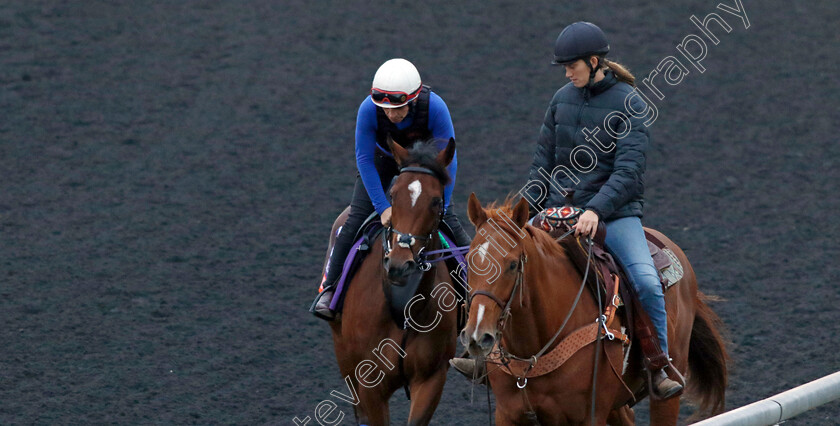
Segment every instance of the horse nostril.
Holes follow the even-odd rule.
[[[481,349],[487,351],[491,350],[495,343],[495,339],[492,335],[488,333],[484,333],[481,337],[480,341],[478,343]]]
[[[416,262],[412,260],[409,260],[405,262],[404,269],[407,272],[411,272],[411,270],[418,268]]]

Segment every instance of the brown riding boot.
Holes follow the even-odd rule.
[[[475,359],[464,358],[452,358],[449,362],[454,369],[474,383],[489,385],[487,379],[483,361],[479,366]]]
[[[658,397],[664,400],[676,396],[683,390],[683,386],[679,383],[669,378],[663,368],[659,370],[651,373],[653,383],[652,383],[654,391]]]
[[[314,307],[312,311],[316,316],[329,321],[335,319],[335,313],[330,309],[330,305],[334,294],[334,290],[330,288],[322,291],[319,295]]]

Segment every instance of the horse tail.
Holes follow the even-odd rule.
[[[692,396],[692,400],[699,405],[701,413],[709,412],[714,415],[723,411],[725,403],[725,392],[727,384],[727,366],[728,356],[722,334],[723,324],[718,315],[704,302],[716,299],[705,295],[698,291],[696,298],[696,311],[690,340],[688,357],[690,377],[687,392]]]

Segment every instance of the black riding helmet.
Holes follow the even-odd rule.
[[[566,65],[583,58],[590,68],[590,83],[596,72],[587,59],[591,56],[604,57],[609,51],[609,44],[603,31],[597,26],[588,22],[581,21],[569,25],[561,31],[555,43],[554,52],[554,59],[551,64],[558,65]]]
[[[555,43],[553,64],[564,65],[573,62],[578,59],[585,58],[592,56],[605,56],[609,51],[609,44],[605,35],[599,27],[589,22],[580,21],[572,24],[562,30]]]

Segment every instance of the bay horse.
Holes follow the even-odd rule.
[[[440,153],[433,145],[419,143],[408,150],[389,140],[389,145],[400,170],[390,189],[392,212],[390,227],[386,229],[384,243],[376,242],[349,283],[344,298],[342,315],[331,323],[335,353],[341,373],[351,390],[357,424],[372,425],[390,425],[389,399],[396,390],[406,386],[411,399],[408,425],[424,425],[429,423],[442,394],[450,359],[454,356],[457,333],[457,310],[450,276],[444,262],[424,263],[420,252],[441,248],[437,232],[444,208],[444,187],[449,179],[446,168],[454,157],[455,141],[451,139]],[[384,289],[394,284],[398,285],[413,279],[420,279],[413,304],[408,302],[410,312],[401,328],[392,317]]]
[[[510,199],[498,208],[483,209],[476,196],[471,194],[468,205],[469,220],[476,226],[476,234],[467,257],[469,261],[468,283],[471,289],[468,322],[461,335],[462,342],[478,362],[484,362],[491,387],[497,402],[495,418],[498,425],[521,424],[582,425],[633,424],[633,414],[627,403],[645,384],[638,345],[631,344],[631,354],[626,359],[620,339],[593,342],[602,330],[595,322],[601,314],[594,293],[583,289],[583,278],[563,249],[548,233],[528,224],[528,202],[522,198],[514,207]],[[675,253],[684,268],[684,275],[666,294],[669,348],[673,366],[687,376],[688,391],[703,412],[717,413],[723,410],[727,377],[727,356],[724,343],[718,329],[722,325],[720,319],[704,302],[705,296],[698,290],[695,274],[682,250],[668,238],[655,230],[647,229]],[[563,342],[568,335],[588,327],[593,330],[591,339],[580,344],[555,368],[543,368],[538,377],[515,377],[493,358],[502,347],[505,354],[526,360],[538,354],[562,328],[555,342]],[[666,400],[650,399],[651,425],[676,425],[679,416],[680,398],[674,397]],[[537,358],[534,370],[541,365]],[[593,400],[593,384],[597,391]]]

